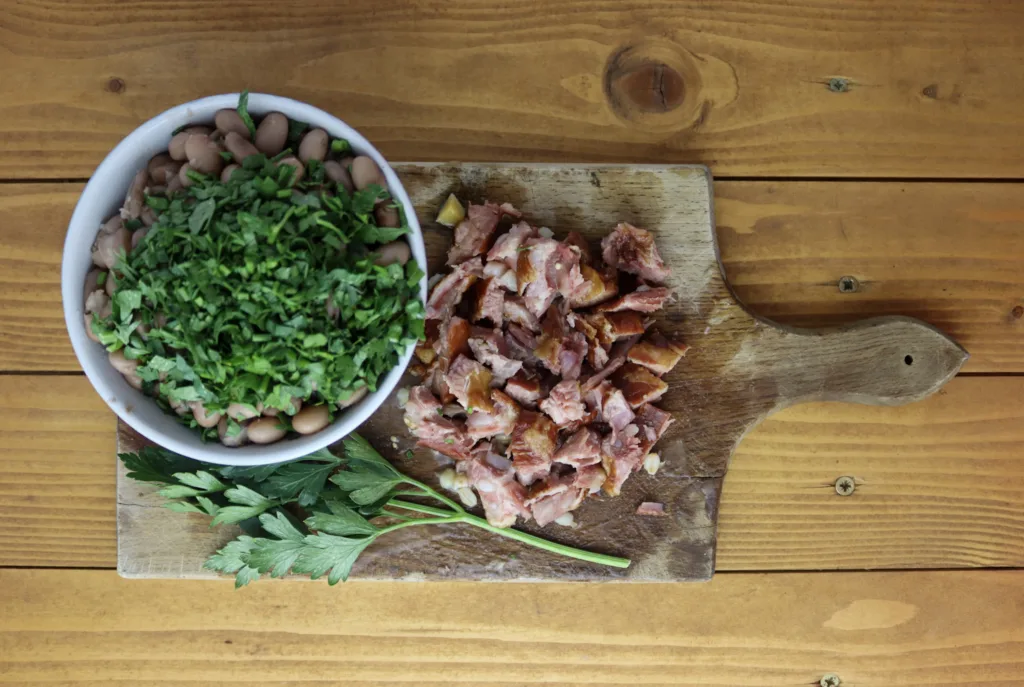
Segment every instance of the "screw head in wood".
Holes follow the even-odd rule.
[[[856,486],[855,479],[850,476],[843,476],[837,479],[834,486],[837,493],[841,496],[848,496],[854,493]]]
[[[841,77],[834,77],[828,80],[828,87],[831,92],[845,92],[849,90],[849,80]]]
[[[854,276],[843,276],[838,281],[838,288],[841,293],[852,293],[859,290],[859,282]]]
[[[840,687],[841,683],[839,676],[833,673],[824,675],[819,682],[820,687]]]

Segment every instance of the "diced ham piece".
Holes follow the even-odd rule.
[[[491,395],[494,411],[475,410],[469,414],[466,423],[466,431],[473,440],[485,439],[499,435],[510,436],[514,430],[520,409],[514,400],[498,389],[492,389]]]
[[[447,265],[456,265],[470,258],[483,254],[487,249],[491,239],[498,225],[502,212],[500,207],[494,203],[487,202],[483,205],[469,205],[466,218],[455,228],[452,247],[449,251]]]
[[[563,426],[582,419],[588,410],[582,401],[580,386],[578,381],[566,379],[554,386],[546,399],[540,402],[540,409],[549,415],[556,425]]]
[[[582,490],[571,486],[563,491],[545,496],[532,503],[530,507],[531,514],[539,526],[544,526],[553,522],[577,507],[586,493]]]
[[[569,300],[570,305],[575,308],[583,308],[593,306],[609,300],[618,294],[618,279],[614,268],[608,268],[601,272],[583,263],[580,267],[581,275],[585,284],[578,289]]]
[[[482,260],[474,258],[458,265],[435,285],[429,296],[426,309],[426,318],[443,320],[450,317],[466,292],[482,274]]]
[[[640,335],[636,335],[619,341],[613,344],[608,354],[609,359],[605,366],[597,372],[586,379],[581,386],[585,393],[597,386],[625,364],[628,353],[632,348],[640,339]]]
[[[545,415],[527,410],[520,411],[508,450],[513,454],[513,465],[520,481],[528,486],[549,473],[557,443],[557,428]]]
[[[474,327],[468,341],[469,347],[477,361],[482,363],[491,369],[493,376],[492,385],[501,385],[522,369],[523,362],[508,357],[509,350],[503,334],[500,329],[491,330],[478,327]]]
[[[468,341],[471,329],[470,323],[461,317],[453,316],[441,323],[437,339],[434,344],[434,349],[443,362],[442,368],[445,372],[450,361],[459,356],[469,353]]]
[[[634,421],[635,414],[621,391],[613,386],[610,382],[604,381],[596,387],[587,391],[585,397],[588,404],[597,411],[600,419],[611,426],[615,430],[621,430]]]
[[[538,232],[526,222],[519,222],[511,228],[509,232],[498,237],[487,255],[487,260],[504,262],[509,268],[516,270],[519,254],[519,249],[525,240],[538,237]]]
[[[566,329],[566,316],[557,309],[550,309],[545,316],[542,325],[543,334],[536,346],[535,355],[552,373],[571,380],[579,378],[587,351],[587,343],[584,335],[580,331]]]
[[[657,375],[662,376],[672,370],[686,353],[689,347],[687,345],[669,340],[657,332],[653,332],[631,348],[627,356],[628,361],[641,365],[649,369]]]
[[[536,404],[543,396],[542,386],[539,378],[534,376],[532,377],[520,372],[507,381],[505,388],[505,392],[522,405],[533,408]]]
[[[511,468],[503,469],[497,467],[485,457],[478,454],[458,465],[458,470],[466,475],[470,485],[477,491],[487,519],[492,526],[504,528],[514,525],[518,516],[529,518],[531,514],[524,504],[527,495],[524,487],[515,480],[515,473]]]
[[[636,514],[642,516],[665,517],[667,514],[663,503],[655,502],[643,502],[637,509]]]
[[[493,412],[494,408],[490,396],[491,371],[479,363],[461,354],[453,362],[445,376],[445,380],[450,391],[464,408],[477,410],[481,409],[488,412]]]
[[[456,460],[464,460],[468,458],[475,442],[466,432],[462,424],[442,416],[442,405],[426,386],[418,386],[411,389],[405,409],[405,423],[418,439],[418,444],[435,450]]]
[[[570,465],[578,469],[601,462],[601,436],[597,431],[589,427],[583,427],[570,437],[556,452],[554,456],[554,462]]]
[[[650,313],[660,310],[672,295],[672,291],[664,286],[639,290],[598,306],[594,309],[599,312],[609,312],[630,311]]]
[[[653,235],[649,231],[621,222],[613,232],[602,240],[602,257],[607,264],[629,273],[635,274],[648,281],[660,284],[664,283],[670,278],[670,272],[663,261],[657,249]]]
[[[603,344],[609,345],[620,339],[643,334],[645,330],[643,321],[639,314],[629,311],[612,313],[597,313],[583,314],[578,318],[585,321],[595,332],[596,340]]]
[[[494,326],[501,327],[503,320],[505,295],[506,291],[496,278],[486,277],[476,283],[474,296],[473,321],[489,320]]]
[[[636,426],[631,424],[621,430],[613,431],[602,443],[602,463],[607,474],[607,478],[603,486],[604,492],[610,496],[616,496],[620,493],[622,485],[632,472],[639,468],[646,453],[642,448],[637,436],[639,430]]]
[[[637,409],[635,415],[635,424],[639,427],[638,437],[645,454],[651,450],[656,443],[665,433],[674,420],[670,414],[650,404],[644,404]]]
[[[660,398],[668,389],[667,383],[653,374],[645,367],[628,362],[611,375],[611,380],[622,392],[629,404],[635,409],[645,403],[653,402]]]
[[[577,231],[570,231],[567,235],[563,242],[566,246],[574,247],[578,252],[580,256],[580,263],[587,265],[593,264],[593,256],[590,245],[586,238]]]
[[[502,288],[513,293],[518,293],[515,270],[510,268],[503,262],[494,261],[485,263],[483,270],[483,276],[494,278]]]
[[[528,330],[536,332],[540,330],[540,324],[539,320],[526,306],[526,304],[522,297],[514,296],[509,296],[504,299],[503,314],[505,320],[516,324]]]
[[[607,474],[601,464],[592,464],[578,469],[574,481],[574,485],[588,494],[593,494],[601,490],[604,483],[607,479]]]
[[[516,360],[521,361],[529,365],[535,365],[537,361],[535,351],[538,345],[538,341],[534,333],[524,328],[514,324],[510,324],[505,334],[505,340],[509,356]]]

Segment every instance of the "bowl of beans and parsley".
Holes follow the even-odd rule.
[[[62,291],[66,321],[76,355],[97,392],[128,425],[157,444],[193,458],[219,464],[264,465],[299,458],[330,445],[358,427],[388,398],[407,366],[416,341],[423,336],[426,256],[420,228],[405,189],[379,152],[354,129],[320,109],[288,98],[244,93],[209,97],[173,108],[137,128],[110,153],[87,184],[70,223],[63,256]]]

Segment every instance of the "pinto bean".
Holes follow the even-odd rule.
[[[386,227],[395,228],[401,226],[401,216],[397,207],[394,207],[390,204],[380,204],[374,209],[374,214],[378,227]]]
[[[250,142],[237,133],[232,131],[225,136],[224,144],[227,149],[233,156],[235,161],[239,163],[243,162],[248,156],[259,154],[259,150]]]
[[[350,407],[362,400],[368,393],[368,387],[363,386],[356,390],[346,399],[337,401],[338,408],[342,409]]]
[[[192,126],[185,129],[172,137],[168,146],[168,153],[173,160],[180,161],[184,161],[188,158],[185,149],[185,144],[191,134],[199,134],[208,135],[212,132],[208,127],[202,126]]]
[[[93,268],[87,273],[84,286],[84,293],[86,297],[94,291],[101,288],[99,284],[100,275],[105,273],[102,270]]]
[[[318,432],[327,426],[330,422],[330,408],[326,405],[316,405],[314,406],[306,406],[292,418],[292,427],[297,433],[305,435]]]
[[[344,187],[349,194],[353,193],[355,189],[351,176],[348,171],[340,162],[329,160],[324,163],[325,174],[328,178]]]
[[[272,112],[265,116],[257,128],[256,135],[254,141],[256,148],[262,153],[271,157],[280,153],[284,148],[287,141],[289,126],[288,118],[284,114],[277,112]]]
[[[241,166],[237,164],[229,164],[221,171],[220,179],[222,183],[226,183],[231,180],[231,176],[236,170],[241,169]]]
[[[241,421],[260,416],[260,412],[255,408],[249,404],[237,403],[232,403],[227,406],[226,412],[227,416],[237,421]]]
[[[124,354],[123,350],[116,350],[108,354],[108,358],[111,365],[120,373],[124,375],[132,374],[136,374],[137,369],[139,364],[137,360],[127,359]]]
[[[411,257],[411,251],[409,246],[405,241],[397,240],[392,242],[385,244],[376,249],[378,256],[375,261],[376,265],[386,266],[393,263],[397,263],[404,266]]]
[[[181,187],[186,188],[192,185],[192,181],[186,173],[192,169],[190,164],[186,163],[182,165],[176,178]]]
[[[242,425],[239,433],[233,436],[227,436],[227,418],[221,418],[217,425],[218,432],[218,436],[222,444],[229,447],[238,447],[246,444],[249,440],[247,426]]]
[[[318,128],[312,130],[305,134],[300,143],[298,149],[298,157],[302,162],[307,163],[311,160],[323,161],[326,157],[328,151],[329,141],[329,136],[325,130]]]
[[[106,279],[103,284],[104,290],[108,297],[113,298],[116,287],[116,280],[114,272],[109,271]]]
[[[233,109],[221,109],[215,115],[214,120],[216,129],[222,133],[226,140],[226,135],[232,132],[236,133],[247,141],[251,139],[250,131],[237,111]]]
[[[97,343],[101,343],[99,337],[93,332],[92,328],[93,318],[93,314],[84,314],[84,324],[86,333],[88,338]]]
[[[194,418],[199,425],[204,428],[210,428],[216,426],[222,417],[222,413],[208,413],[202,403],[198,401],[194,401],[189,404]]]
[[[84,307],[86,313],[95,313],[102,318],[108,317],[112,312],[112,306],[109,297],[102,288],[99,288],[87,294]]]
[[[372,184],[377,184],[385,188],[387,187],[386,181],[384,176],[377,164],[369,156],[358,156],[352,159],[350,172],[354,185],[357,190],[361,190]]]
[[[280,160],[277,164],[277,166],[288,165],[294,167],[294,171],[289,182],[291,186],[302,180],[305,171],[305,167],[299,159],[293,156],[289,156]]]
[[[264,417],[276,417],[280,411],[276,408],[264,408],[262,406],[258,407]],[[293,415],[297,413],[301,410],[303,404],[301,398],[297,397],[292,397],[291,404],[293,412],[291,414]]]
[[[135,373],[131,373],[129,374],[125,374],[123,375],[125,379],[129,385],[137,390],[143,390],[143,380]]]
[[[92,260],[95,265],[108,269],[113,268],[121,252],[128,253],[131,247],[131,232],[122,226],[111,233],[99,233],[92,249]]]
[[[125,219],[137,219],[140,215],[145,204],[144,193],[149,177],[148,171],[144,169],[138,171],[128,189],[120,215]]]
[[[259,444],[268,444],[276,442],[285,436],[288,431],[281,425],[276,417],[262,417],[251,422],[247,427],[249,439],[254,443]]]
[[[151,190],[155,190],[154,187],[168,184],[177,173],[181,163],[172,159],[169,154],[162,153],[153,157],[148,163],[147,169],[150,179],[153,183]]]
[[[220,155],[220,147],[210,140],[209,136],[201,134],[193,134],[186,140],[185,149],[189,165],[198,172],[210,175],[219,175],[223,165],[223,160]]]

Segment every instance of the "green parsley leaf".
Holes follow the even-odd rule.
[[[248,111],[248,103],[249,91],[245,89],[240,95],[237,107],[237,111],[243,122],[249,131],[250,135],[250,140],[255,139],[256,131],[256,127],[254,122]]]
[[[354,562],[366,547],[373,541],[373,537],[357,539],[324,534],[306,536],[303,548],[294,565],[294,572],[301,574],[309,574],[313,581],[328,573],[328,585],[334,585],[341,581],[347,580]]]
[[[337,501],[326,501],[331,513],[315,513],[304,521],[307,527],[311,530],[334,535],[372,535],[379,531],[376,527],[354,510]]]
[[[307,507],[313,505],[317,500],[326,483],[327,479],[341,461],[335,458],[333,463],[308,463],[303,461],[290,463],[281,466],[262,486],[263,493],[271,497],[284,500],[295,500],[301,506]]]

